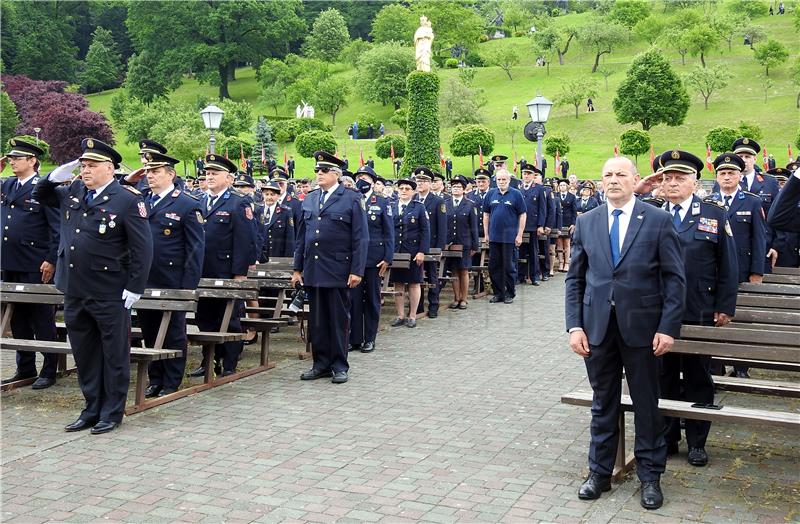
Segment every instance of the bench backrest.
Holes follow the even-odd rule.
[[[749,329],[738,326],[730,326],[719,328],[708,326],[694,326],[684,325],[681,330],[681,337],[673,347],[673,351],[678,353],[701,354],[715,356],[743,358],[795,363],[800,363],[800,347],[797,342],[797,334],[792,332]]]

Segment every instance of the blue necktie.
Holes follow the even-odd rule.
[[[619,217],[622,213],[622,209],[616,209],[612,212],[613,218],[614,216],[610,232],[610,245],[613,264],[615,268],[620,259],[620,250],[619,227]]]
[[[148,205],[149,209],[152,209],[156,204],[158,200],[158,195],[156,194],[151,194],[149,198],[148,199]]]
[[[727,211],[730,207],[731,199],[731,196],[729,195],[724,197],[725,202],[724,205]]]
[[[85,201],[87,205],[92,203],[93,200],[96,193],[96,191],[94,190],[88,190],[85,196]]]
[[[677,231],[682,221],[680,217],[679,211],[681,210],[681,206],[679,205],[674,205],[673,208],[673,226]]]
[[[319,205],[320,209],[321,210],[324,204],[327,193],[327,191],[323,191],[320,196],[320,201]]]

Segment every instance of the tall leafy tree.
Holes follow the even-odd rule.
[[[685,83],[703,97],[705,110],[708,110],[708,101],[711,96],[728,85],[728,81],[730,76],[726,69],[720,66],[709,68],[698,67],[691,72],[684,76]]]
[[[756,48],[754,56],[756,60],[765,68],[765,75],[769,77],[769,71],[770,67],[775,67],[785,62],[788,58],[789,54],[785,46],[779,42],[771,39],[757,48]]]
[[[569,49],[570,44],[578,34],[577,30],[573,27],[562,27],[548,26],[532,34],[532,38],[536,47],[540,50],[546,53],[553,52],[558,55],[559,65],[564,65],[564,58]]]
[[[676,127],[684,122],[690,103],[690,99],[680,78],[673,70],[668,60],[656,50],[650,50],[635,57],[613,101],[613,106],[618,122],[623,124],[639,122],[646,132],[656,125],[663,124]]]
[[[684,38],[690,53],[694,56],[699,55],[701,61],[702,67],[706,68],[705,55],[717,47],[720,38],[719,33],[714,30],[708,23],[695,26],[687,31]]]
[[[648,2],[644,0],[617,0],[614,4],[608,16],[609,19],[619,23],[630,29],[634,27],[639,22],[647,17],[650,13],[651,8]]]
[[[625,43],[629,40],[630,32],[626,27],[618,23],[599,20],[588,24],[581,29],[578,36],[580,42],[592,50],[595,54],[595,58],[592,73],[596,72],[601,56],[612,52],[614,47]]]
[[[312,31],[308,36],[304,45],[308,55],[326,61],[334,61],[338,60],[342,50],[349,41],[350,37],[345,19],[337,9],[333,8],[329,8],[319,14],[313,23]]]
[[[399,42],[380,43],[364,53],[359,60],[357,86],[363,98],[367,101],[393,105],[396,110],[407,97],[406,76],[416,68],[413,48],[402,46]]]
[[[562,83],[561,91],[554,100],[555,104],[559,106],[566,105],[572,105],[575,109],[575,118],[577,119],[579,115],[579,107],[589,98],[597,97],[597,91],[596,84],[593,80],[587,79],[578,79],[573,81]]]
[[[333,77],[317,86],[317,90],[312,100],[314,106],[321,111],[330,115],[332,119],[332,125],[335,125],[336,115],[340,109],[346,106],[348,96],[350,92],[350,86],[351,82],[341,77]]]
[[[13,51],[13,61],[7,64],[15,74],[25,75],[33,79],[48,80],[62,80],[71,81],[75,79],[79,49],[74,42],[76,32],[65,12],[72,7],[67,2],[43,1],[41,2],[14,2],[14,13],[13,20],[17,25],[8,29],[14,33],[16,47]],[[3,14],[5,14],[7,2],[3,2]],[[4,40],[3,47],[8,44]]]
[[[116,48],[116,44],[110,31],[99,26],[93,33],[93,41],[89,48],[79,76],[82,87],[85,91],[91,93],[115,86],[119,82],[122,68],[120,56]]]
[[[266,56],[283,57],[305,34],[305,24],[299,15],[302,8],[299,0],[286,0],[279,2],[260,0],[234,2],[210,0],[203,2],[172,1],[140,2],[129,13],[127,24],[136,50],[140,53],[146,52],[162,71],[178,74],[192,70],[200,81],[219,85],[219,98],[230,98],[228,83],[234,73],[237,63],[251,62],[260,64]]]
[[[401,42],[407,45],[412,43],[415,31],[419,23],[418,19],[415,15],[408,7],[398,4],[391,4],[383,7],[377,14],[372,22],[372,28],[370,35],[375,43],[382,43],[393,41]]]
[[[9,139],[13,137],[15,133],[15,130],[20,121],[15,105],[7,93],[3,92],[0,95],[0,147],[4,148]]]

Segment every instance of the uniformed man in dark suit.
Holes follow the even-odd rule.
[[[465,196],[475,203],[478,209],[482,209],[483,203],[490,186],[490,176],[488,171],[484,168],[479,168],[474,172],[476,189]],[[483,239],[483,219],[482,212],[479,212],[479,238]],[[476,262],[475,265],[479,265]]]
[[[214,153],[206,156],[205,164],[208,192],[200,201],[205,221],[205,249],[202,276],[206,278],[245,279],[249,268],[256,260],[256,235],[253,209],[245,197],[231,188],[237,167],[229,160]],[[197,325],[201,331],[219,331],[226,304],[224,299],[201,298],[198,303],[196,315]],[[234,374],[243,344],[240,340],[216,345],[215,350],[215,373],[224,376]],[[241,302],[237,301],[228,326],[228,332],[241,333],[240,319],[243,310]],[[204,376],[205,370],[202,365],[189,376]]]
[[[302,201],[293,195],[288,190],[288,183],[289,175],[284,171],[282,167],[277,167],[271,171],[271,179],[279,184],[282,192],[278,201],[281,206],[285,206],[291,209],[296,232],[299,232],[299,226],[303,219],[302,206]]]
[[[45,152],[36,145],[17,139],[11,139],[9,143],[10,149],[7,154],[13,175],[2,182],[0,193],[0,223],[3,233],[2,249],[0,249],[0,268],[4,282],[30,283],[50,283],[54,274],[59,242],[60,215],[58,209],[43,205],[31,195],[41,179],[38,175],[39,157]],[[42,304],[16,304],[10,323],[13,336],[19,339],[56,340],[55,313],[54,306]],[[16,373],[2,383],[12,382],[36,377],[36,352],[16,352]],[[33,389],[44,389],[55,384],[58,358],[57,354],[43,353],[44,361],[38,378],[33,384]]]
[[[293,285],[304,285],[310,302],[309,329],[313,358],[313,367],[300,376],[303,381],[332,376],[332,383],[345,383],[348,379],[347,343],[350,320],[351,289],[357,287],[363,278],[369,241],[363,196],[356,192],[345,189],[338,181],[345,166],[343,161],[328,152],[319,151],[314,154],[318,188],[308,194],[302,205],[303,219],[299,225],[294,260]]]
[[[80,158],[81,179],[64,186],[60,184],[71,180],[75,163],[59,168],[38,183],[32,197],[48,206],[61,207],[61,236],[55,279],[56,287],[64,293],[64,316],[86,406],[77,421],[65,427],[65,431],[76,431],[92,428],[93,435],[114,430],[122,421],[130,380],[130,309],[144,291],[152,259],[152,241],[147,219],[148,213],[141,194],[133,188],[121,185],[114,179],[114,171],[121,163],[121,156],[113,148],[98,140],[86,137],[81,144],[83,152]]]
[[[793,173],[780,191],[770,210],[769,217],[769,222],[770,226],[786,231],[796,232],[800,232],[800,162],[796,161],[788,163],[786,167],[788,172]]]
[[[539,255],[539,248],[538,236],[544,233],[544,227],[546,223],[548,202],[543,186],[534,183],[534,175],[540,171],[533,164],[521,163],[520,168],[522,175],[522,184],[519,189],[523,196],[527,212],[525,231],[529,233],[529,242],[520,246],[520,257],[527,260],[524,273],[520,271],[520,283],[524,282],[527,276],[533,285],[538,287],[540,278]]]
[[[180,190],[174,183],[176,176],[174,167],[179,161],[163,153],[146,152],[144,170],[146,174],[148,190],[143,194],[148,212],[148,218],[153,244],[154,261],[146,284],[148,288],[179,289],[196,290],[201,276],[205,245],[204,220],[199,200]],[[173,312],[164,341],[165,348],[182,350],[182,357],[152,362],[148,367],[149,385],[145,392],[147,398],[162,396],[178,391],[185,369],[187,344],[186,329],[186,317],[184,312]],[[162,318],[161,311],[141,310],[137,315],[147,348],[152,347],[157,337]]]
[[[547,217],[545,222],[544,233],[545,239],[540,241],[539,250],[544,256],[543,263],[541,267],[543,281],[549,281],[555,262],[554,243],[553,234],[560,229],[561,217],[561,211],[560,204],[555,197],[555,193],[549,183],[543,183],[543,174],[536,173],[534,177],[534,183],[538,184],[542,184],[548,204],[547,209]]]
[[[250,204],[253,211],[255,231],[256,231],[255,244],[255,253],[258,254],[262,251],[263,245],[266,238],[266,230],[264,227],[264,206],[262,193],[256,190],[255,182],[252,176],[241,172],[237,172],[234,180],[233,187],[236,191],[243,195]]]
[[[375,348],[375,342],[381,313],[381,280],[393,259],[394,249],[394,226],[390,205],[387,199],[374,194],[373,186],[379,177],[369,165],[364,165],[356,173],[356,189],[363,195],[366,211],[369,240],[364,276],[359,285],[351,290],[351,326],[349,338],[349,351],[359,350],[364,353],[372,352]]]
[[[270,181],[262,186],[262,193],[265,201],[264,214],[265,241],[259,258],[259,262],[268,262],[271,257],[292,257],[294,253],[295,239],[295,228],[291,209],[278,203],[281,191],[280,185],[275,181]]]
[[[424,206],[428,214],[430,229],[429,247],[443,249],[446,241],[446,207],[443,199],[431,193],[431,184],[433,176],[433,171],[427,167],[421,166],[415,169],[413,173],[417,186],[417,198]],[[425,279],[430,286],[428,290],[428,309],[427,314],[428,318],[438,318],[440,288],[438,276],[438,262],[424,262]],[[421,313],[424,309],[424,297],[418,306],[417,313]]]
[[[451,179],[451,195],[446,198],[445,203],[447,207],[447,242],[448,246],[457,245],[462,246],[461,258],[447,258],[447,267],[454,276],[453,287],[455,301],[447,307],[451,309],[467,309],[467,304],[469,277],[469,270],[472,264],[472,258],[479,249],[478,224],[478,209],[474,202],[465,197],[465,190],[468,183],[467,178],[462,175],[457,175]]]
[[[658,156],[659,169],[657,173],[662,175],[661,192],[667,200],[664,209],[671,215],[682,249],[686,280],[686,296],[683,317],[683,324],[721,327],[729,323],[735,314],[738,280],[738,265],[734,240],[724,207],[712,199],[702,200],[693,194],[695,183],[700,177],[703,161],[691,153],[671,149]],[[710,370],[710,356],[666,353],[662,358],[660,378],[662,398],[705,404],[714,404],[714,385]],[[709,421],[686,419],[685,424],[689,464],[700,467],[707,465],[708,459],[705,444],[711,425]],[[669,416],[666,421],[667,454],[677,453],[680,439],[680,419]]]
[[[491,181],[491,188],[496,188],[497,186],[495,175],[497,169],[507,169],[511,178],[510,179],[509,187],[516,189],[520,189],[521,181],[515,177],[512,171],[507,168],[507,163],[508,157],[505,155],[497,154],[490,157],[490,164],[492,176]]]

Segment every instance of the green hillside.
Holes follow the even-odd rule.
[[[600,90],[594,101],[596,112],[587,115],[584,105],[577,120],[572,106],[554,108],[547,126],[548,132],[565,132],[572,138],[572,148],[568,156],[572,171],[582,177],[596,178],[602,163],[611,154],[621,132],[631,127],[617,124],[611,105],[617,88],[634,56],[648,47],[644,41],[634,42],[603,57],[601,64],[616,71],[608,80],[608,91],[600,74],[590,75],[594,54],[576,42],[572,42],[563,67],[552,63],[548,77],[546,68],[535,66],[535,57],[529,37],[516,37],[479,44],[477,51],[482,54],[495,47],[510,46],[516,48],[522,57],[522,63],[512,70],[513,81],[498,67],[477,68],[475,85],[483,88],[488,102],[483,111],[485,122],[496,134],[495,152],[534,158],[536,145],[525,140],[520,131],[528,119],[525,103],[539,93],[553,100],[564,82],[594,76]],[[720,125],[736,126],[742,120],[759,124],[765,135],[762,142],[781,164],[786,162],[787,146],[795,137],[800,119],[795,103],[798,87],[792,83],[790,68],[800,49],[800,40],[789,15],[764,17],[753,21],[765,27],[769,38],[781,41],[791,52],[788,63],[770,70],[770,78],[774,85],[764,102],[764,70],[753,58],[753,51],[739,39],[729,53],[726,43],[705,58],[709,66],[723,64],[732,76],[728,87],[713,95],[706,111],[700,95],[695,95],[685,123],[678,127],[657,126],[650,131],[656,153],[668,148],[683,148],[705,157],[704,135],[708,129]],[[374,156],[374,141],[346,139],[347,126],[358,114],[369,111],[384,121],[388,132],[402,132],[389,122],[393,107],[364,103],[355,93],[338,115],[334,133],[339,144],[339,152],[348,156],[351,166],[357,165],[359,153],[375,158],[377,172],[391,174],[390,160],[381,160]],[[236,100],[246,100],[254,105],[256,115],[272,115],[273,111],[259,101],[259,89],[252,67],[237,70],[237,80],[230,83],[230,94]],[[171,95],[171,100],[194,103],[199,97],[214,98],[218,88],[189,79]],[[684,66],[678,53],[662,50],[680,75],[699,65],[699,58],[688,56]],[[107,113],[115,90],[89,96],[90,108]],[[519,130],[512,149],[511,136],[505,128],[515,104],[520,110]],[[568,14],[554,20],[558,24],[582,25],[592,14]],[[137,148],[132,144],[123,144],[125,136],[117,136],[117,143],[128,163],[135,162]],[[296,176],[311,176],[312,160],[295,157],[298,169]],[[471,170],[470,158],[454,158],[454,171],[465,173]],[[356,71],[340,64],[337,74],[356,81]],[[278,161],[282,162],[283,154],[294,155],[294,144],[279,145]],[[452,129],[442,128],[441,135],[446,156]],[[443,79],[457,75],[457,70],[442,69],[438,72]],[[647,158],[640,158],[639,163],[643,171],[647,166]],[[317,112],[317,116],[330,124],[330,117]]]

